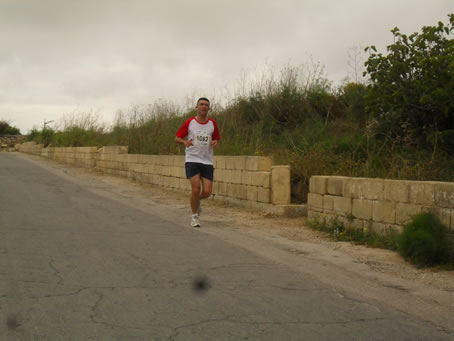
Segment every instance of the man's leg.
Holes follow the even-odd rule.
[[[209,197],[211,195],[212,191],[213,182],[210,180],[203,177],[201,178],[202,186],[202,192],[200,196],[200,199],[204,199]]]
[[[195,175],[189,179],[190,181],[192,190],[190,200],[191,209],[193,214],[197,214],[198,211],[199,201],[201,197],[201,181],[200,174],[196,174],[198,175]]]

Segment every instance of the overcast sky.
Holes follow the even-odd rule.
[[[404,33],[412,33],[427,25],[434,25],[439,21],[448,22],[448,13],[454,13],[454,0],[273,0],[143,0],[77,0],[0,0],[0,119],[8,120],[25,134],[34,126],[42,127],[44,120],[58,122],[64,114],[98,111],[105,122],[113,122],[117,109],[127,110],[133,106],[152,103],[161,98],[183,105],[186,99],[209,95],[219,101],[238,86],[242,73],[261,73],[268,64],[278,69],[287,64],[297,66],[307,63],[309,59],[324,65],[327,78],[337,84],[353,70],[348,66],[349,56],[353,47],[375,45],[382,53],[392,41],[391,29],[396,26]]]

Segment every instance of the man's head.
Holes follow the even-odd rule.
[[[203,117],[206,116],[209,110],[210,106],[210,102],[207,98],[203,97],[202,97],[197,100],[197,104],[196,107],[198,115]]]
[[[201,101],[206,102],[207,102],[207,103],[209,107],[210,102],[208,98],[204,97],[202,97],[198,99],[197,102],[197,107]]]

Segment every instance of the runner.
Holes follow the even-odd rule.
[[[212,188],[214,171],[213,162],[213,148],[217,147],[220,136],[216,123],[213,119],[207,117],[210,106],[210,101],[203,97],[198,99],[196,107],[197,115],[185,121],[176,134],[176,142],[185,145],[185,163],[186,175],[191,184],[192,190],[190,201],[192,213],[191,224],[192,227],[200,227],[199,217],[201,212],[200,200],[207,198],[212,194]]]

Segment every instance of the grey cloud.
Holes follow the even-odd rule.
[[[24,131],[34,122],[42,122],[43,112],[57,116],[64,110],[71,111],[74,107],[105,108],[107,116],[112,117],[115,110],[134,104],[149,103],[157,98],[164,97],[177,101],[183,100],[186,95],[196,91],[221,96],[219,88],[236,85],[243,69],[252,74],[264,64],[281,65],[287,63],[298,65],[307,61],[309,56],[324,64],[329,78],[338,81],[348,74],[347,53],[352,46],[374,44],[381,48],[391,41],[390,29],[397,25],[405,32],[419,30],[421,26],[434,24],[439,20],[446,20],[446,15],[454,10],[453,0],[416,1],[412,0],[334,1],[304,0],[258,1],[171,0],[167,1],[139,0],[122,1],[118,0],[74,1],[52,0],[0,0],[0,39],[2,46],[0,53],[0,117],[11,115],[21,121],[19,125]]]

